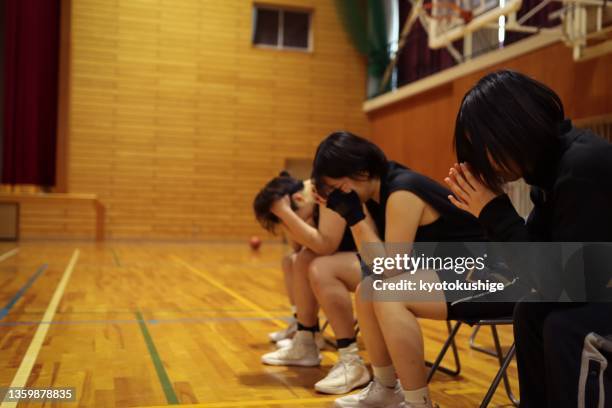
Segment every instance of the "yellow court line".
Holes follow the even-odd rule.
[[[307,398],[281,399],[275,400],[251,400],[245,401],[223,402],[206,403],[196,404],[181,404],[180,408],[221,408],[244,407],[253,407],[273,405],[305,405],[321,403],[327,403],[333,401],[339,397],[337,396],[333,396],[331,397]],[[150,406],[148,407],[139,407],[142,408],[166,408],[169,406]]]
[[[474,394],[478,394],[482,393],[482,389],[476,388],[465,388],[461,389],[453,389],[443,390],[443,394],[444,393],[448,395],[457,395]]]
[[[10,387],[24,387],[26,384],[44,341],[51,322],[52,322],[58,306],[77,261],[80,253],[76,248],[67,266],[47,308],[41,322],[38,326],[33,338],[28,348],[14,377]],[[0,406],[2,408],[16,407],[18,403],[5,401]]]
[[[260,314],[270,319],[274,323],[280,327],[285,328],[287,324],[286,322],[273,316],[264,309],[249,300],[210,276],[206,273],[194,267],[177,256],[171,255],[172,259],[181,264],[192,272],[200,276],[212,285],[226,293],[247,307]]]
[[[177,262],[181,264],[192,272],[197,274],[214,286],[223,291],[254,311],[270,319],[270,321],[282,328],[286,327],[287,323],[284,321],[275,317],[262,308],[208,275],[208,274],[194,267],[183,260],[179,257],[174,255],[170,256]],[[329,359],[332,364],[333,364],[337,361],[338,357],[336,352],[322,352],[323,355]]]
[[[5,260],[18,253],[19,252],[19,248],[15,248],[1,255],[0,256],[0,262],[4,261]]]

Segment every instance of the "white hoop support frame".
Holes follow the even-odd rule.
[[[442,48],[455,41],[464,37],[468,34],[476,31],[498,21],[500,16],[506,16],[517,12],[522,7],[522,0],[506,0],[505,7],[496,7],[482,14],[474,16],[467,22],[462,15],[467,16],[467,10],[461,11],[462,9],[458,6],[453,8],[457,14],[456,18],[457,25],[442,33],[438,33],[438,18],[425,14],[428,23],[426,28],[428,32],[428,44],[430,48],[435,49]]]

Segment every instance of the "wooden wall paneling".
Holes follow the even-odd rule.
[[[251,45],[252,1],[160,1],[154,2],[79,0],[72,7],[72,68],[69,147],[71,151],[68,167],[70,191],[96,193],[107,207],[107,235],[112,238],[162,239],[166,238],[201,239],[237,238],[261,232],[252,215],[251,202],[258,189],[282,168],[287,157],[311,157],[319,141],[331,131],[344,128],[369,137],[369,124],[360,107],[365,95],[365,63],[349,42],[337,17],[333,3],[322,0],[285,0],[282,5],[312,9],[314,52],[280,51],[256,48]]]
[[[369,114],[373,140],[380,145],[393,158],[440,181],[445,177],[450,166],[456,160],[452,144],[455,120],[463,95],[486,73],[505,68],[517,70],[545,83],[557,92],[563,101],[567,117],[576,119],[601,115],[612,112],[612,78],[609,74],[612,70],[612,55],[608,55],[581,63],[575,63],[571,56],[571,49],[560,43],[556,43],[481,71],[470,74],[446,84],[374,111]]]

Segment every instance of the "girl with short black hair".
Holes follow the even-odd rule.
[[[549,302],[568,293],[560,278],[566,275],[567,264],[558,269],[552,268],[549,276],[523,279],[532,283],[533,295],[517,305],[514,315],[514,328],[519,376],[521,408],[604,406],[604,391],[601,386],[603,356],[598,350],[612,332],[612,257],[609,244],[612,240],[612,144],[588,131],[575,128],[564,116],[564,107],[558,95],[545,85],[517,72],[505,70],[484,76],[464,97],[456,120],[455,143],[458,162],[450,170],[446,181],[454,194],[448,197],[455,205],[478,218],[492,240],[521,242],[542,241],[579,243],[583,245],[581,273],[571,277],[576,281],[584,282],[585,295],[579,302]],[[504,183],[522,178],[532,187],[531,196],[534,207],[526,222],[519,216],[501,187]],[[538,258],[538,254],[534,251],[522,254],[523,259]],[[528,274],[518,266],[517,274]],[[550,285],[558,287],[551,295]]]

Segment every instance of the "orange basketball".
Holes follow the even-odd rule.
[[[260,247],[262,242],[260,238],[257,236],[252,236],[250,239],[249,244],[252,250],[258,250]]]

